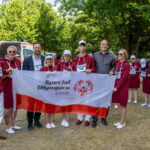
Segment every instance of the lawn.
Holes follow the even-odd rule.
[[[138,104],[129,104],[127,108],[128,113],[127,114],[127,118],[126,122],[127,126],[123,129],[119,130],[112,125],[119,119],[118,110],[113,108],[112,105],[110,111],[108,118],[108,123],[109,123],[107,127],[102,126],[99,120],[96,128],[80,126],[75,125],[76,118],[76,114],[71,114],[70,127],[66,128],[61,127],[60,123],[62,118],[62,114],[55,114],[55,122],[57,126],[55,129],[46,129],[45,127],[41,129],[34,128],[32,131],[28,131],[27,128],[26,111],[20,109],[18,113],[17,122],[16,120],[17,125],[20,125],[24,128],[21,130],[16,132],[15,134],[11,135],[6,134],[4,130],[5,126],[4,123],[0,126],[0,130],[1,134],[6,136],[9,138],[4,141],[0,140],[0,150],[150,150],[150,108],[140,107],[140,105],[143,101],[142,100],[142,96],[139,96],[139,100]],[[44,125],[44,119],[42,114],[41,121]],[[139,95],[143,95],[140,92]]]

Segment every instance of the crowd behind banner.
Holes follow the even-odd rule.
[[[131,62],[127,61],[128,57],[127,50],[123,49],[118,50],[117,59],[113,53],[114,52],[109,51],[109,44],[107,40],[100,41],[100,50],[92,55],[86,54],[86,41],[80,40],[78,46],[79,54],[72,60],[71,50],[64,50],[61,59],[57,59],[57,55],[55,56],[51,53],[47,53],[45,56],[41,55],[41,43],[33,43],[33,55],[25,58],[22,68],[23,70],[34,71],[44,71],[46,72],[61,71],[65,72],[70,71],[83,72],[88,73],[109,74],[110,76],[115,75],[116,77],[115,85],[113,89],[112,102],[116,108],[120,107],[120,120],[113,125],[118,129],[123,129],[126,125],[126,111],[127,103],[138,103],[138,90],[140,87],[140,81],[142,78],[142,90],[144,94],[144,103],[140,105],[143,107],[150,107],[150,62],[148,62],[143,58],[138,62],[135,55],[130,56]],[[17,111],[13,112],[13,98],[12,79],[11,75],[13,69],[21,69],[21,63],[17,54],[16,56],[17,48],[14,46],[9,46],[7,50],[7,55],[0,60],[0,121],[2,120],[2,116],[4,111],[4,117],[6,125],[5,131],[9,134],[14,134],[18,130],[22,129],[22,127],[15,125],[15,121],[17,113]],[[82,124],[86,127],[91,125],[94,129],[97,125],[98,117],[79,113],[76,120],[75,124],[78,126]],[[41,113],[37,112],[32,112],[28,111],[27,113],[28,127],[27,125],[28,130],[32,130],[36,127],[41,129],[43,126],[40,121]],[[54,118],[55,114],[44,114],[45,120],[45,127],[48,129],[55,128]],[[69,122],[70,114],[66,113],[62,114],[62,118],[61,125],[64,127],[70,127]],[[109,112],[109,107],[105,118],[101,118],[101,122],[104,126],[108,125],[107,121],[107,117]],[[0,136],[0,139],[6,139],[6,137]]]

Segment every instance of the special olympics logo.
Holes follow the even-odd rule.
[[[78,91],[76,92],[80,93],[81,96],[83,96],[88,93],[93,91],[94,85],[93,87],[93,83],[89,80],[83,81],[85,80],[80,80],[75,84],[74,89],[74,91]]]

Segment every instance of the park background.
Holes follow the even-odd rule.
[[[128,50],[129,55],[134,54],[138,56],[139,58],[144,57],[150,57],[150,0],[0,0],[0,41],[18,41],[24,39],[31,43],[38,42],[42,43],[42,48],[44,52],[50,52],[61,53],[65,49],[71,49],[73,56],[77,54],[77,44],[79,40],[83,39],[87,41],[87,52],[92,53],[99,50],[99,41],[102,39],[108,39],[110,43],[110,49],[116,53],[120,48],[124,48]]]
[[[87,49],[89,53],[92,53],[99,50],[99,41],[102,39],[108,39],[110,42],[110,49],[116,53],[120,47],[128,50],[129,55],[134,54],[139,58],[143,57],[150,58],[150,5],[149,0],[55,0],[0,0],[0,41],[18,41],[24,39],[32,43],[37,41],[41,43],[42,45],[43,52],[50,52],[61,53],[65,49],[70,49],[75,56],[77,52],[77,44],[79,40],[83,39],[87,41]],[[127,126],[121,130],[117,130],[113,125],[113,123],[119,120],[118,111],[111,106],[108,118],[108,126],[106,127],[102,126],[99,120],[97,127],[95,128],[79,126],[79,127],[75,125],[76,118],[76,114],[71,114],[70,127],[68,128],[63,128],[60,124],[62,118],[62,114],[55,114],[55,122],[57,126],[55,129],[35,129],[32,131],[28,131],[27,128],[26,111],[20,110],[18,111],[17,124],[23,127],[22,131],[18,131],[13,135],[6,134],[4,130],[5,126],[4,121],[0,127],[0,133],[8,137],[7,141],[0,141],[0,150],[150,150],[150,108],[140,106],[144,99],[140,88],[138,94],[138,104],[129,104],[127,110]],[[41,122],[44,126],[44,119],[42,114]]]

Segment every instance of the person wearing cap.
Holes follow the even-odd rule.
[[[96,73],[101,74],[106,74],[113,75],[114,73],[115,63],[115,59],[114,55],[110,52],[108,51],[109,45],[108,40],[101,40],[100,43],[100,51],[94,53],[94,55],[93,55],[96,67]],[[108,111],[109,113],[109,107],[105,118],[101,118],[101,124],[105,126],[109,125],[108,124],[106,118],[107,120]],[[92,126],[93,128],[96,127],[97,123],[98,117],[94,116],[92,118]]]
[[[0,124],[1,124],[3,116],[4,108],[3,94],[2,81],[3,73],[2,66],[2,62],[0,62]],[[6,137],[4,136],[0,136],[0,140],[6,139]]]
[[[145,107],[150,107],[150,62],[147,62],[146,59],[142,58],[140,61],[141,69],[141,74],[140,75],[143,79],[142,85],[142,89],[144,94],[144,99],[145,101],[142,105],[141,103],[141,107],[147,106]]]
[[[137,62],[136,57],[135,55],[131,55],[130,60],[131,58],[130,67],[130,79],[129,90],[129,94],[128,103],[131,103],[132,102],[136,104],[137,102],[138,88],[140,88],[140,79],[139,74],[140,68],[140,64],[141,63]],[[134,96],[134,101],[132,101],[132,93]]]
[[[78,45],[79,55],[78,55],[75,57],[73,62],[75,63],[77,72],[79,72],[94,73],[95,71],[95,65],[93,57],[86,53],[86,41],[82,40],[80,41],[79,41]],[[84,119],[83,116],[84,118],[83,114],[79,113],[81,114],[77,114],[77,118],[76,125],[78,125],[82,124],[83,120],[84,122],[84,127],[85,126],[89,126],[90,124],[90,120],[91,116],[90,115],[86,115],[85,118],[85,122]]]
[[[34,43],[33,46],[33,55],[29,56],[30,57],[25,58],[23,65],[23,70],[35,71],[39,71],[42,66],[44,66],[44,61],[45,57],[41,55],[41,44],[39,43]],[[37,112],[32,112],[28,111],[27,113],[28,125],[28,130],[32,130],[33,128],[33,118],[34,120],[34,125],[38,128],[42,128],[42,125],[39,120],[40,120],[41,113]]]
[[[45,56],[44,66],[41,68],[40,67],[40,71],[44,71],[49,72],[57,71],[57,69],[54,65],[54,61],[53,56],[51,53],[47,53]],[[44,116],[45,116],[46,128],[49,129],[57,127],[56,126],[54,123],[54,114],[45,113]]]
[[[16,54],[15,57],[17,59],[21,60],[20,54]]]
[[[65,72],[72,71],[76,71],[76,66],[74,62],[71,62],[71,51],[69,50],[64,50],[62,57],[62,61],[56,66],[60,69],[57,70]],[[70,113],[66,113],[64,114],[63,115],[63,120],[61,122],[61,126],[65,127],[69,127],[69,123]]]

